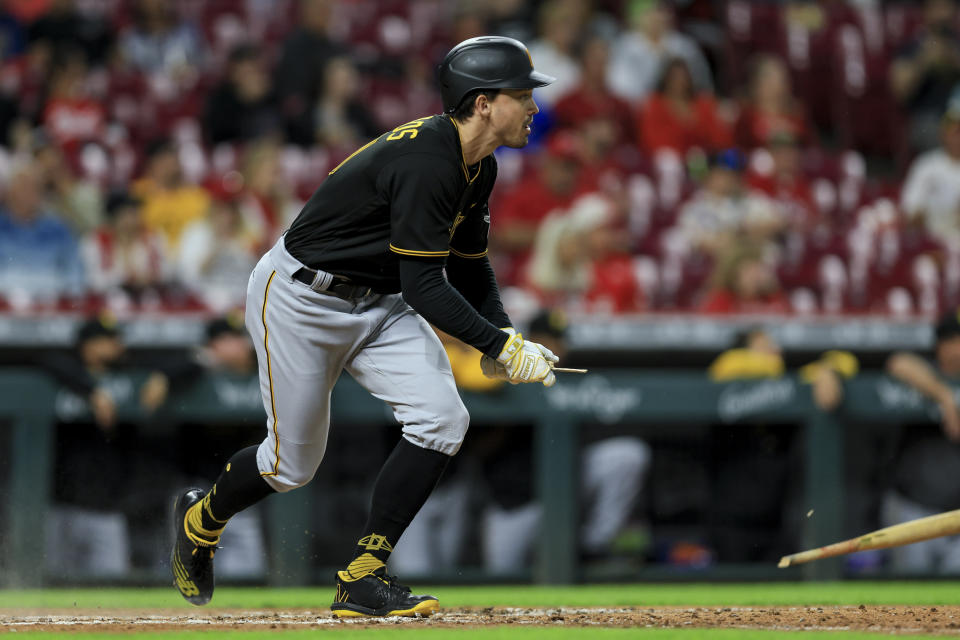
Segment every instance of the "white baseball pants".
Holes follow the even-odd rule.
[[[457,453],[468,426],[469,416],[457,392],[449,361],[439,340],[427,322],[407,305],[399,294],[372,294],[361,298],[345,299],[315,291],[291,276],[303,266],[285,250],[282,236],[275,246],[262,257],[249,278],[246,306],[246,326],[256,345],[261,391],[267,416],[267,434],[256,455],[262,477],[280,493],[304,485],[312,479],[324,455],[330,421],[331,390],[344,369],[372,394],[388,404],[402,427],[403,436],[413,444],[449,455]]]

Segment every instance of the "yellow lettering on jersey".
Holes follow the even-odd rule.
[[[396,127],[390,134],[388,134],[386,139],[390,141],[401,139],[407,136],[411,139],[415,138],[418,133],[418,128],[421,127],[428,118],[421,118]]]
[[[451,240],[457,228],[465,218],[466,216],[459,212],[458,212],[454,220],[452,225],[449,229],[449,236]]]

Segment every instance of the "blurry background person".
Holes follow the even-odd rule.
[[[582,34],[587,5],[576,0],[551,0],[541,5],[538,15],[539,37],[528,44],[529,54],[539,69],[557,79],[553,84],[536,89],[534,97],[540,107],[549,110],[560,97],[576,86],[580,78],[580,70],[576,60],[575,49]]]
[[[497,261],[496,268],[498,279],[508,284],[517,284],[522,278],[541,223],[553,211],[566,208],[577,197],[589,191],[591,186],[586,177],[580,153],[580,139],[575,133],[559,132],[551,136],[536,159],[534,166],[524,178],[500,196],[494,211],[498,231],[490,241],[496,248],[496,254],[492,259]]]
[[[641,146],[646,153],[653,153],[661,149],[671,149],[682,155],[695,148],[712,155],[734,144],[729,124],[720,119],[716,102],[710,93],[696,90],[686,61],[681,58],[670,58],[664,62],[655,90],[644,101],[638,112],[638,128],[640,132]]]
[[[608,72],[609,83],[614,92],[624,98],[633,101],[642,100],[654,90],[661,69],[668,58],[675,57],[685,60],[693,80],[695,92],[712,90],[712,81],[709,65],[695,41],[674,28],[672,9],[667,2],[660,0],[639,0],[629,4],[627,19],[631,28],[617,37],[613,44]]]
[[[957,10],[955,0],[926,0],[924,4],[922,29],[897,55],[890,67],[889,74],[891,91],[907,115],[908,136],[912,148],[921,151],[934,147],[937,143],[937,123],[960,79],[960,37],[957,32]]]
[[[738,333],[731,348],[719,355],[708,367],[708,376],[714,381],[778,378],[786,374],[782,348],[768,331],[761,327],[754,327]],[[851,352],[831,350],[822,354],[818,359],[800,368],[797,373],[802,382],[811,384],[815,402],[824,411],[833,411],[838,407],[843,397],[842,380],[854,377],[859,372],[859,363]]]
[[[458,455],[452,458],[438,485],[399,540],[390,558],[391,570],[408,575],[423,575],[452,572],[464,562],[467,549],[474,539],[473,533],[476,529],[475,512],[481,497],[476,494],[479,456],[490,437],[491,427],[482,424],[472,426],[472,431]],[[504,387],[505,381],[486,377],[481,368],[481,352],[435,328],[445,349],[458,389],[462,392],[488,395],[494,397]]]
[[[902,187],[900,205],[908,221],[923,228],[932,236],[956,248],[960,248],[960,94],[943,114],[939,127],[941,146],[921,154],[913,161]]]
[[[314,121],[315,141],[319,144],[332,147],[342,151],[348,149],[353,150],[382,133],[370,112],[358,95],[360,79],[356,68],[348,58],[339,56],[330,59],[324,68],[322,89],[314,107]]]
[[[811,182],[803,171],[802,150],[793,134],[785,130],[776,133],[766,142],[765,148],[769,155],[770,163],[761,174],[753,165],[746,177],[746,183],[749,188],[768,197],[785,218],[785,225],[789,230],[799,232],[810,232],[822,222],[814,198]]]
[[[710,439],[711,497],[707,514],[712,549],[720,562],[770,561],[797,546],[802,495],[800,448],[795,425],[758,423],[738,426],[720,425],[712,428]],[[719,355],[708,368],[709,378],[715,382],[782,378],[787,373],[781,347],[770,333],[761,327],[753,327],[738,333],[731,349]],[[834,411],[843,399],[843,381],[856,375],[860,365],[850,352],[830,351],[798,371],[801,383],[811,384],[815,403],[824,411]]]
[[[527,272],[529,286],[534,288],[546,305],[575,309],[585,309],[619,312],[635,311],[643,307],[644,294],[634,274],[629,247],[629,238],[623,231],[623,205],[598,194],[587,194],[574,201],[567,210],[556,210],[547,217],[539,228]]]
[[[493,573],[514,573],[528,568],[540,527],[542,508],[533,495],[533,430],[523,425],[507,426],[475,425],[452,470],[448,469],[444,479],[398,543],[391,557],[392,569],[421,575],[454,569],[463,558],[465,547],[474,540],[471,531],[478,531],[483,567]],[[580,457],[582,519],[580,549],[585,559],[600,560],[615,554],[614,541],[630,521],[649,466],[650,450],[646,442],[633,436],[604,434],[601,438],[588,438]],[[482,376],[479,352],[441,334],[460,390],[495,395],[505,382]],[[568,322],[565,313],[546,309],[531,320],[524,335],[565,357]]]
[[[297,197],[294,186],[284,173],[281,161],[281,147],[275,139],[269,138],[259,140],[246,146],[243,153],[240,178],[243,184],[235,186],[239,189],[237,196],[244,223],[250,234],[258,239],[261,253],[272,246],[299,213],[304,203]],[[226,192],[230,189],[226,186],[222,186]]]
[[[715,314],[789,313],[790,309],[787,297],[781,287],[774,270],[765,256],[762,247],[756,244],[742,242],[733,246],[719,256],[712,277],[711,288],[698,308],[702,313]]]
[[[796,428],[792,425],[759,422],[732,428],[726,425],[715,425],[710,429],[708,438],[710,454],[705,463],[709,475],[710,497],[706,511],[707,545],[714,560],[721,562],[770,561],[795,545],[796,536],[788,523],[797,495],[797,482],[790,479],[798,477],[799,462],[794,446]],[[769,333],[761,328],[752,328],[739,333],[730,349],[720,354],[707,370],[713,382],[782,378],[786,372],[781,348]]]
[[[136,68],[146,74],[185,80],[193,78],[203,65],[202,39],[194,27],[179,18],[174,5],[164,0],[135,0],[132,8],[133,24],[121,36],[119,44],[123,57]]]
[[[270,76],[261,49],[248,43],[235,47],[230,53],[224,80],[214,88],[208,96],[203,116],[203,125],[206,138],[212,144],[226,142],[241,143],[268,135],[283,133]]]
[[[184,231],[178,251],[178,270],[180,282],[209,307],[222,312],[243,304],[249,276],[259,257],[257,250],[259,244],[258,239],[247,227],[240,211],[236,194],[218,193],[211,203],[206,217],[192,223]]]
[[[49,569],[63,575],[119,576],[134,568],[160,570],[163,560],[153,535],[155,514],[167,504],[168,485],[157,480],[176,473],[165,452],[173,451],[158,433],[148,436],[132,423],[119,421],[117,406],[138,402],[137,391],[129,376],[137,364],[128,357],[126,345],[112,317],[101,316],[84,322],[77,331],[74,351],[66,354],[43,356],[37,363],[63,387],[56,399],[56,411],[61,423],[57,427],[53,490],[54,509],[46,534],[46,559]],[[124,491],[117,491],[117,478],[123,478]]]
[[[330,35],[332,0],[303,0],[299,5],[299,18],[296,23],[296,28],[285,38],[275,72],[276,86],[288,142],[310,147],[316,140],[316,132],[314,110],[321,93],[329,60],[345,53],[345,47]]]
[[[47,523],[45,552],[48,569],[59,575],[89,574],[97,576],[124,575],[131,567],[130,538],[126,518],[116,504],[115,483],[111,478],[124,477],[129,463],[125,454],[130,444],[127,432],[119,433],[117,427],[116,404],[127,389],[122,385],[113,384],[109,376],[123,358],[126,349],[111,318],[90,319],[78,329],[74,354],[43,359],[40,364],[63,386],[79,399],[79,407],[88,406],[93,421],[63,424],[57,429],[53,505]],[[65,403],[61,394],[58,405]]]
[[[186,226],[204,216],[208,210],[210,199],[208,193],[202,188],[186,181],[176,148],[170,139],[162,138],[153,141],[147,145],[144,161],[145,167],[141,177],[131,185],[131,194],[141,200],[144,223],[148,229],[161,232],[170,250],[177,250],[181,235]]]
[[[78,52],[89,62],[99,64],[103,61],[114,38],[109,22],[100,14],[90,11],[79,11],[76,0],[52,0],[42,15],[30,23],[27,29],[29,42],[43,41],[49,43],[54,57],[63,58]]]
[[[761,55],[752,61],[752,71],[744,100],[741,105],[734,131],[735,142],[741,149],[750,150],[761,147],[776,134],[786,133],[791,135],[802,148],[815,144],[815,133],[801,102],[794,96],[787,66],[781,58],[771,55]]]
[[[83,293],[85,279],[76,239],[54,211],[44,209],[39,177],[32,163],[18,165],[11,171],[0,209],[0,289],[12,304],[54,303],[62,296],[78,296]]]
[[[62,218],[77,235],[88,233],[100,225],[104,218],[104,197],[101,184],[93,180],[78,176],[59,146],[41,136],[35,147],[35,168],[43,190],[45,206],[51,210],[60,212]]]
[[[772,378],[782,377],[786,370],[781,347],[767,331],[759,326],[738,333],[731,348],[719,355],[709,366],[708,373],[711,380],[720,382],[735,379]]]
[[[179,358],[170,360],[150,374],[142,387],[140,396],[142,405],[150,411],[161,410],[163,406],[176,400],[177,394],[189,391],[202,376],[213,375],[226,379],[219,384],[230,384],[234,393],[247,394],[255,407],[259,398],[259,385],[256,375],[256,357],[252,341],[244,326],[242,310],[215,317],[206,323],[203,342]],[[171,450],[178,452],[177,464],[178,472],[186,481],[206,477],[218,470],[233,453],[238,444],[256,441],[259,431],[259,424],[233,425],[207,421],[201,424],[191,423],[177,425]],[[255,506],[231,521],[232,530],[221,539],[223,548],[218,553],[218,575],[235,578],[263,578],[267,569],[266,547],[262,510]]]
[[[781,213],[767,197],[746,187],[744,180],[745,159],[738,150],[728,149],[714,156],[702,185],[680,209],[676,225],[691,249],[716,257],[736,247],[735,242],[742,238],[749,238],[761,244],[767,244],[780,232],[784,224]]]
[[[582,123],[601,117],[611,119],[616,125],[615,138],[622,144],[633,145],[637,139],[630,103],[611,92],[607,81],[606,70],[608,65],[610,44],[607,39],[599,34],[593,33],[588,35],[579,48],[578,62],[579,64],[578,83],[560,95],[553,107],[553,113],[556,129],[577,131]]]
[[[493,432],[484,447],[482,470],[489,493],[489,503],[482,513],[482,547],[484,568],[493,573],[513,572],[528,566],[538,535],[550,535],[541,529],[542,507],[533,497],[532,430],[507,427]],[[642,439],[627,435],[611,435],[597,429],[594,436],[587,436],[580,455],[580,492],[581,520],[579,542],[581,555],[587,560],[602,560],[614,554],[613,541],[630,521],[650,465],[650,448]],[[569,321],[561,311],[546,309],[532,319],[524,335],[542,344],[564,359],[567,354],[566,337]]]
[[[955,509],[960,502],[960,413],[954,385],[960,380],[960,313],[952,309],[940,319],[935,328],[935,343],[933,360],[908,352],[897,352],[888,359],[886,368],[889,375],[931,400],[939,410],[939,425],[904,425],[900,431],[900,440],[894,460],[887,467],[888,477],[892,466],[893,482],[883,504],[882,527]],[[890,557],[894,569],[911,572],[954,573],[960,569],[960,536],[951,536],[890,549]]]
[[[47,94],[42,116],[42,122],[45,133],[51,140],[69,152],[79,154],[79,144],[103,138],[107,124],[107,114],[103,104],[91,92],[91,84],[87,64],[81,53],[74,51],[65,58],[56,61],[49,81]]]
[[[167,282],[170,272],[163,236],[145,229],[141,215],[141,203],[125,192],[114,192],[108,199],[106,209],[106,223],[82,240],[81,250],[89,287],[93,292],[107,296],[118,295],[125,299],[138,299],[146,292],[158,292]]]

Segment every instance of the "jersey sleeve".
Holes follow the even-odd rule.
[[[378,178],[378,187],[390,204],[391,231],[390,236],[390,250],[400,255],[416,257],[446,257],[449,253],[449,246],[458,199],[458,187],[461,169],[453,164],[430,154],[416,153],[403,155],[384,167]]]
[[[490,214],[488,201],[497,173],[497,166],[493,156],[490,156],[487,167],[485,167],[483,176],[484,182],[476,200],[467,205],[467,210],[463,212],[463,217],[459,224],[455,224],[449,246],[451,253],[462,258],[474,259],[486,257],[490,224]]]

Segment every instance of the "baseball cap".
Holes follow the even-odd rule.
[[[94,338],[106,336],[113,337],[117,336],[119,333],[115,319],[111,316],[104,314],[87,320],[77,331],[76,339],[76,343],[80,344]]]
[[[955,309],[943,315],[938,322],[935,328],[935,337],[937,342],[960,335],[960,309]]]
[[[718,152],[712,159],[712,166],[726,169],[738,172],[743,171],[746,165],[746,161],[742,152],[735,148],[731,148]]]
[[[951,123],[960,122],[960,88],[958,88],[953,90],[948,100],[946,107],[942,116],[942,123]]]
[[[112,218],[120,209],[128,207],[139,207],[142,201],[132,196],[128,191],[114,191],[109,194],[105,207],[107,215]]]
[[[559,132],[551,135],[545,146],[545,151],[549,157],[577,162],[579,162],[578,141],[574,134],[567,132]]]
[[[207,323],[205,333],[208,342],[226,334],[231,334],[246,335],[243,319],[238,312],[219,317],[217,317]]]
[[[562,310],[552,309],[545,309],[532,318],[528,326],[528,332],[532,334],[544,334],[559,338],[564,338],[569,324],[567,316]]]

